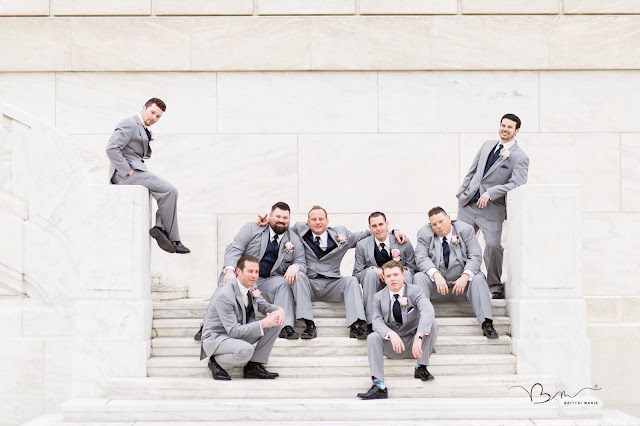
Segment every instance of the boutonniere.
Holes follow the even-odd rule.
[[[458,241],[458,237],[459,236],[455,235],[453,237],[452,235],[451,241],[455,248],[456,246],[457,248]]]
[[[501,152],[500,157],[503,160],[507,160],[510,156],[510,151],[505,149],[505,150]]]
[[[252,290],[251,293],[253,300],[256,300],[261,297],[261,291],[258,289],[254,289],[256,290]]]
[[[408,303],[408,298],[406,297],[401,297],[399,300],[399,302],[401,306],[403,311],[404,311],[407,309]]]
[[[288,241],[284,246],[282,250],[282,252],[286,252],[288,253],[293,251],[294,245],[291,241]]]
[[[392,257],[394,261],[400,261],[400,250],[398,249],[393,249],[391,252]]]
[[[337,239],[338,245],[341,246],[346,242],[347,238],[345,234],[338,234]]]

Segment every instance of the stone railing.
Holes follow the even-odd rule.
[[[150,347],[152,308],[150,297],[150,252],[148,232],[151,217],[148,191],[141,187],[113,187],[95,182],[81,162],[74,155],[72,146],[63,134],[20,111],[0,103],[0,226],[3,242],[0,246],[0,334],[7,349],[0,354],[0,394],[7,396],[0,401],[0,411],[8,424],[20,423],[44,412],[60,412],[60,404],[71,397],[106,396],[105,382],[112,376],[145,376]]]
[[[581,252],[582,199],[580,185],[526,185],[508,193],[508,219],[505,224],[509,240],[509,250],[505,253],[509,272],[507,283],[507,307],[511,320],[513,352],[517,357],[517,372],[521,374],[548,373],[557,375],[561,389],[572,395],[583,388],[592,386],[591,374],[590,342],[587,337],[586,304],[583,295]]]

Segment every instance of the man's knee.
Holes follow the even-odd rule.
[[[375,345],[381,345],[383,340],[379,333],[375,332],[371,332],[367,337],[367,344],[368,346]]]
[[[254,347],[250,344],[248,342],[244,342],[245,344],[237,351],[236,351],[235,355],[239,361],[239,362],[243,363],[249,361],[253,355],[254,351]]]

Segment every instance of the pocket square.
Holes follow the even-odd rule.
[[[411,313],[414,309],[414,307],[409,307],[407,311],[407,314]]]
[[[509,168],[505,165],[501,165],[500,168],[508,169]]]

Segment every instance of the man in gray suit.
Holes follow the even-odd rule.
[[[153,140],[153,133],[147,129],[159,120],[166,109],[165,103],[157,98],[152,98],[146,102],[139,114],[121,121],[117,126],[107,145],[106,153],[110,161],[109,182],[113,184],[124,185],[141,185],[146,187],[157,202],[158,206],[156,217],[156,225],[149,230],[150,234],[157,242],[160,248],[166,252],[184,254],[191,251],[181,243],[177,219],[177,204],[178,192],[174,186],[149,171],[143,161],[150,158],[152,151],[149,143]]]
[[[440,207],[433,207],[428,214],[430,223],[418,231],[418,242],[416,248],[416,262],[420,271],[414,277],[414,284],[419,285],[429,299],[440,298],[454,298],[463,297],[468,299],[476,316],[485,336],[490,339],[499,338],[492,324],[492,316],[491,295],[484,275],[480,270],[482,259],[482,252],[474,231],[473,227],[461,221],[452,221],[449,215]]]
[[[374,234],[356,243],[355,261],[353,276],[357,278],[363,290],[363,297],[367,324],[370,332],[372,327],[373,301],[375,294],[384,287],[384,283],[381,266],[391,260],[397,260],[403,265],[405,276],[405,282],[411,283],[416,268],[413,247],[409,241],[401,245],[396,240],[388,231],[389,224],[384,213],[380,212],[374,212],[368,217],[370,231]]]
[[[435,379],[427,369],[430,355],[434,352],[438,333],[438,326],[435,320],[434,312],[432,304],[419,287],[414,285],[405,283],[404,278],[403,265],[399,262],[391,260],[383,265],[384,278],[387,288],[380,290],[374,297],[373,333],[369,334],[367,339],[368,357],[373,385],[367,392],[358,394],[359,399],[383,399],[388,397],[388,391],[384,382],[384,356],[395,359],[417,358],[417,365],[414,371],[414,377],[426,381]]]
[[[285,311],[280,307],[267,303],[257,289],[252,289],[259,277],[260,261],[255,257],[243,254],[238,261],[236,271],[237,277],[217,289],[211,299],[204,317],[204,325],[200,360],[209,357],[209,365],[214,380],[232,380],[226,371],[237,365],[244,364],[244,378],[275,379],[279,374],[270,372],[263,367],[268,361],[272,349],[281,327],[284,325]],[[267,316],[258,322],[255,316],[256,310]],[[255,349],[251,346],[257,342]]]
[[[459,204],[458,219],[472,225],[476,231],[482,230],[485,242],[484,260],[487,270],[487,281],[495,299],[504,299],[504,287],[501,281],[503,257],[503,248],[501,244],[502,226],[506,216],[506,198],[507,192],[527,182],[529,158],[519,146],[515,138],[519,132],[521,120],[515,114],[506,114],[502,117],[499,133],[500,141],[491,140],[485,142],[478,152],[456,195]]]
[[[256,287],[260,289],[265,299],[269,302],[284,308],[287,313],[284,326],[279,337],[290,339],[298,339],[299,335],[293,328],[295,322],[294,299],[292,287],[307,270],[305,259],[305,250],[301,241],[297,234],[289,230],[290,220],[290,206],[282,201],[273,205],[268,220],[268,226],[260,226],[254,222],[250,222],[244,225],[231,243],[226,247],[224,259],[224,267],[220,277],[220,285],[226,283],[235,278],[235,264],[244,253],[260,258],[260,272]]]

